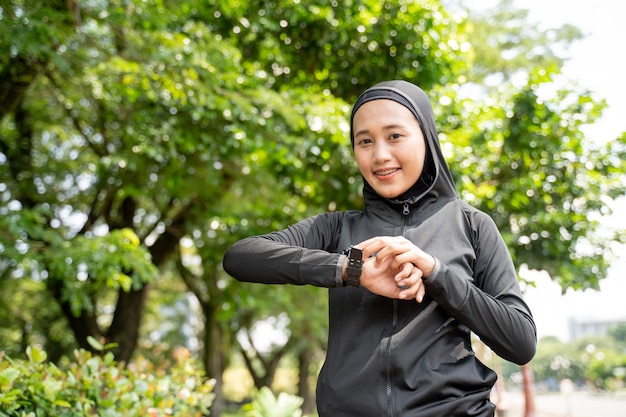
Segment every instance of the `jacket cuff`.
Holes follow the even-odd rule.
[[[441,270],[441,264],[439,260],[435,257],[433,255],[433,259],[435,260],[435,266],[429,277],[424,279],[424,284],[427,285],[437,280],[439,274]]]
[[[336,289],[344,286],[344,282],[342,277],[343,271],[343,266],[347,257],[346,255],[341,254],[339,257],[338,262],[336,268],[335,276],[334,280]]]

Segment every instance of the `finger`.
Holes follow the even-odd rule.
[[[409,300],[417,297],[419,287],[415,286],[411,286],[403,290],[399,293],[399,297],[400,299]]]
[[[421,282],[423,276],[422,271],[416,268],[411,265],[412,271],[409,276],[403,276],[404,272],[403,271],[396,275],[395,279],[398,287],[406,289],[413,287]]]
[[[376,259],[379,263],[383,261],[388,258],[394,259],[392,266],[395,270],[400,269],[402,264],[407,262],[396,262],[395,258],[406,251],[406,249],[396,243],[390,242],[385,242],[385,245],[380,248],[375,254]]]
[[[357,245],[356,246],[362,249],[364,249],[375,242],[381,238],[378,237],[375,237],[368,239],[361,242]]]
[[[365,258],[375,254],[377,258],[377,262],[379,263],[387,257],[396,255],[408,251],[412,246],[412,242],[401,236],[377,236],[363,241],[356,246],[363,250]]]
[[[373,266],[374,270],[378,271],[381,273],[386,273],[388,277],[390,276],[389,272],[391,269],[391,265],[392,259],[390,258],[384,259],[382,262],[378,263],[376,259],[377,258],[370,257],[372,258],[365,258],[364,256],[364,261]]]
[[[415,299],[418,303],[422,302],[425,296],[425,288],[421,279],[419,279],[414,285],[400,292],[399,298],[404,299]]]
[[[401,264],[407,263],[411,263],[415,264],[419,259],[419,248],[409,241],[405,241],[391,246],[390,248],[393,252],[394,260],[394,265],[392,266],[399,268]]]
[[[420,278],[420,284],[415,298],[418,303],[421,303],[423,300],[425,296],[425,287],[422,280]]]
[[[397,285],[404,290],[398,295],[403,299],[410,299],[414,298],[419,299],[420,303],[423,298],[423,294],[420,293],[423,287],[422,276],[422,272],[418,269],[411,265],[412,271],[411,275],[407,278],[398,281]]]
[[[401,282],[400,281],[410,277],[413,272],[414,267],[415,266],[410,263],[405,263],[399,266],[400,269],[398,273],[396,274],[394,278],[395,278],[396,282]],[[392,262],[392,268],[393,266],[393,262]]]
[[[363,251],[364,258],[368,258],[385,247],[386,243],[385,243],[383,238],[379,237],[375,237],[364,241],[360,243],[356,246]]]

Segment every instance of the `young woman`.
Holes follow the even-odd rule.
[[[234,278],[248,282],[323,286],[329,288],[329,332],[327,357],[318,379],[317,394],[318,413],[322,417],[383,416],[413,417],[494,416],[495,406],[488,400],[497,375],[474,356],[470,338],[472,331],[501,358],[520,364],[530,361],[536,350],[536,328],[530,311],[522,298],[515,268],[501,235],[490,217],[460,200],[440,148],[431,105],[425,93],[418,87],[406,81],[389,81],[372,86],[357,99],[351,115],[351,139],[356,161],[364,181],[364,210],[326,213],[303,220],[283,230],[238,241],[224,256],[224,268]]]

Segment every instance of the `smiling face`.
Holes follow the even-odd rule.
[[[354,151],[357,164],[363,177],[380,196],[387,198],[394,198],[402,194],[415,184],[422,172],[425,158],[425,140],[417,120],[408,108],[392,100],[386,99],[378,99],[367,102],[357,109],[353,119],[354,145]]]

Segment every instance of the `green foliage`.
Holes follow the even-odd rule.
[[[492,87],[496,88],[504,80],[509,80],[534,68],[549,68],[554,66],[561,67],[564,61],[557,51],[568,48],[574,41],[582,38],[582,32],[577,28],[568,24],[558,27],[540,27],[539,22],[529,21],[529,11],[523,8],[518,8],[513,0],[502,0],[482,13],[469,12],[466,26],[468,39],[470,39],[475,56],[469,74],[469,80],[481,84],[485,82]]]
[[[333,95],[350,102],[365,88],[375,82],[391,78],[403,78],[416,81],[428,89],[435,85],[450,82],[465,65],[462,55],[469,46],[459,18],[451,17],[439,1],[382,2],[374,0],[340,2],[325,0],[308,1],[302,5],[289,0],[266,2],[241,1],[237,2],[214,0],[203,16],[218,33],[234,42],[241,51],[246,64],[261,69],[266,75],[266,84],[282,90],[300,86],[313,91],[328,90]]]
[[[285,393],[281,393],[276,397],[268,387],[263,387],[254,394],[252,398],[252,402],[243,406],[242,409],[246,417],[301,417],[302,413],[301,406],[303,401],[300,397]]]
[[[626,367],[626,352],[616,347],[615,341],[610,337],[593,337],[580,339],[573,342],[565,343],[553,337],[546,337],[539,341],[536,355],[532,362],[532,367],[535,379],[539,384],[551,380],[555,384],[566,377],[580,385],[586,385],[599,389],[612,389],[614,381],[620,379],[624,382],[624,374],[620,372]],[[556,384],[552,387],[556,390]]]
[[[218,217],[230,204],[221,197],[244,182],[252,189],[256,178],[268,178],[257,171],[278,163],[287,166],[296,158],[287,151],[296,141],[306,154],[309,137],[306,118],[294,110],[294,100],[309,102],[302,98],[262,88],[256,76],[240,66],[240,51],[210,31],[206,24],[179,12],[179,5],[152,2],[153,9],[145,8],[144,1],[127,7],[98,2],[81,5],[81,30],[59,39],[57,58],[66,64],[37,57],[47,68],[30,82],[19,115],[3,112],[0,127],[0,184],[3,194],[0,225],[0,264],[3,274],[42,280],[65,312],[81,319],[68,318],[76,334],[105,335],[133,346],[136,334],[117,335],[123,326],[99,329],[94,323],[105,324],[111,320],[95,320],[104,313],[97,303],[113,310],[113,322],[139,323],[139,315],[115,318],[125,312],[117,309],[115,296],[135,298],[139,306],[145,285],[153,280],[157,266],[163,266],[174,252],[179,239],[187,233],[202,233],[209,219]],[[27,19],[8,19],[21,14],[36,20],[36,11],[16,5],[16,13],[7,12],[0,25],[8,30],[30,27]],[[342,104],[320,96],[314,100],[320,113],[340,114]],[[7,38],[3,45],[21,57],[31,53],[21,48],[21,39]],[[294,182],[294,188],[314,196],[307,183]],[[120,240],[124,234],[136,236],[132,245]],[[213,246],[213,253],[223,253],[223,246]]]
[[[536,381],[544,381],[551,379],[558,382],[562,379],[567,378],[573,381],[581,382],[585,381],[585,371],[586,365],[583,358],[584,351],[574,345],[564,343],[556,339],[552,339],[548,338],[539,340],[537,353],[532,362],[532,367],[534,375]]]
[[[64,289],[62,293],[62,300],[69,302],[75,315],[79,315],[81,310],[94,311],[94,301],[105,290],[123,291],[127,292],[133,289],[139,289],[144,285],[153,281],[157,275],[157,271],[144,247],[140,246],[139,239],[131,229],[121,229],[113,231],[102,237],[91,237],[79,236],[63,243],[63,247],[54,252],[47,251],[45,263],[52,277],[76,277],[72,280],[63,280]]]
[[[107,353],[102,356],[93,356],[90,352],[79,350],[74,352],[74,361],[64,369],[47,362],[45,351],[30,347],[28,361],[13,360],[7,357],[0,357],[0,417],[42,415],[69,416],[81,415],[116,416],[161,416],[174,415],[205,416],[213,400],[212,381],[207,381],[189,362],[181,363],[169,370],[156,369],[149,363],[139,360],[125,367],[115,362],[111,353]]]
[[[0,17],[3,22],[0,26],[0,38],[11,42],[0,42],[0,66],[4,67],[10,59],[19,56],[31,62],[44,62],[50,59],[55,60],[60,58],[56,47],[65,39],[74,35],[75,22],[72,15],[67,12],[67,3],[62,0],[37,0],[33,1],[14,0],[10,1],[3,1],[0,5],[2,13]]]
[[[530,70],[527,82],[520,87],[501,88],[484,101],[462,98],[455,104],[461,114],[459,123],[465,127],[450,132],[444,131],[444,137],[457,146],[448,148],[453,159],[452,169],[463,198],[490,214],[499,226],[517,265],[527,265],[529,269],[546,270],[565,289],[598,288],[599,279],[605,277],[611,261],[611,242],[623,240],[624,230],[610,234],[600,233],[600,216],[610,214],[610,202],[625,192],[623,173],[626,166],[626,143],[622,137],[612,141],[606,146],[589,143],[582,130],[584,124],[593,123],[600,115],[605,103],[594,101],[589,92],[565,88],[552,92],[549,96],[545,93],[556,74],[556,68]]]
[[[623,371],[626,367],[626,355],[622,353],[618,353],[612,350],[608,350],[606,351],[597,351],[590,354],[589,363],[585,373],[586,378],[593,383],[594,387],[601,389],[612,389],[613,385],[612,382],[618,375],[622,382],[626,382],[623,372],[619,375],[617,371],[619,368]]]
[[[626,322],[621,322],[616,324],[608,329],[609,335],[614,338],[617,344],[622,348],[625,353],[626,351]]]

